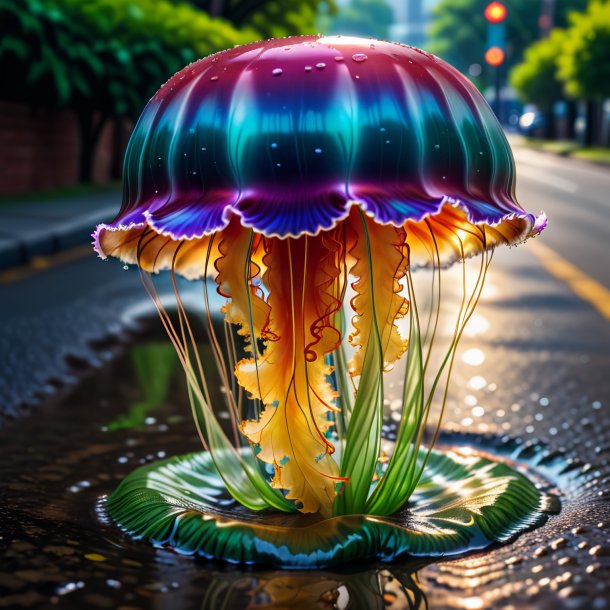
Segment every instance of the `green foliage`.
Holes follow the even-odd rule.
[[[258,37],[258,33],[250,29],[238,31],[230,24],[221,19],[215,19],[187,4],[175,3],[168,0],[86,0],[45,0],[46,2],[59,5],[68,12],[71,19],[84,21],[98,36],[111,37],[122,43],[125,49],[131,44],[153,39],[169,51],[191,60],[204,56],[222,49],[254,40]]]
[[[46,105],[65,104],[78,94],[91,95],[90,82],[103,73],[103,65],[93,49],[86,42],[86,31],[76,23],[66,20],[64,14],[57,10],[50,10],[43,2],[36,0],[25,0],[16,3],[10,0],[0,0],[0,66],[3,75],[11,84],[11,89],[4,92],[6,96],[27,101],[44,100]]]
[[[248,27],[254,27],[259,34],[261,38],[280,37],[317,33],[316,26],[318,13],[322,11],[334,12],[335,8],[334,0],[190,0],[191,3],[214,17],[221,17],[239,28]]]
[[[593,1],[585,13],[570,15],[571,27],[562,52],[558,59],[559,75],[565,82],[566,89],[569,93],[582,99],[595,100],[600,100],[610,96],[610,2]]]
[[[488,24],[484,16],[484,10],[490,0],[441,0],[433,12],[433,19],[430,31],[431,43],[428,50],[438,55],[466,74],[471,64],[484,64],[484,56],[487,40],[487,32]],[[512,0],[506,3],[508,11],[506,21],[506,66],[509,68],[521,61],[525,49],[539,38],[540,3],[529,0]],[[568,12],[575,10],[584,10],[588,0],[555,0],[555,26],[562,27],[566,25]]]
[[[557,100],[563,97],[563,84],[559,79],[557,62],[563,51],[565,45],[569,38],[567,30],[555,29],[548,38],[540,40],[526,49],[523,62],[517,65],[510,74],[510,82],[524,102],[535,104],[542,108],[548,108]]]
[[[46,106],[71,106],[82,112],[101,112],[104,116],[138,115],[145,103],[164,81],[187,63],[207,54],[259,38],[258,33],[251,29],[239,30],[221,19],[213,19],[189,5],[172,3],[168,0],[89,0],[85,2],[76,0],[0,0],[0,67],[12,86],[8,94],[11,98]]]
[[[141,400],[131,405],[126,413],[121,414],[107,425],[107,430],[131,429],[144,425],[146,417],[163,404],[168,395],[172,379],[179,370],[179,363],[172,345],[164,342],[139,345],[133,349],[131,358],[141,396]]]

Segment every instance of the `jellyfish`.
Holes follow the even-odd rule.
[[[479,299],[495,247],[521,243],[544,229],[546,218],[525,212],[515,199],[515,164],[503,131],[481,94],[462,74],[435,56],[407,45],[352,37],[301,36],[253,43],[208,56],[176,73],[151,99],[135,127],[126,152],[123,205],[114,223],[98,225],[93,237],[96,253],[137,266],[184,370],[194,422],[205,451],[170,465],[154,466],[127,478],[107,502],[110,515],[128,531],[177,548],[234,561],[270,561],[279,565],[329,565],[341,555],[391,557],[406,553],[464,551],[464,534],[453,530],[451,509],[431,523],[430,512],[422,508],[420,538],[394,518],[414,503],[423,508],[440,497],[456,504],[450,477],[460,476],[473,496],[470,540],[496,542],[532,522],[540,507],[540,495],[526,478],[502,465],[469,460],[459,467],[435,449],[458,341]],[[177,276],[200,283],[209,350],[204,358]],[[165,307],[154,282],[161,271],[169,271],[177,303],[171,311]],[[226,501],[243,508],[230,527],[214,502],[221,488]],[[394,439],[384,434],[386,424],[388,396],[392,396]],[[447,290],[460,295],[450,306],[443,299]],[[395,543],[379,542],[389,527]],[[223,306],[215,308],[213,290],[223,297]],[[512,517],[491,519],[493,508]],[[476,489],[489,492],[483,501]]]

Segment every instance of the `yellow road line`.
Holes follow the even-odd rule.
[[[51,255],[45,256],[34,256],[27,264],[1,272],[0,273],[0,284],[9,284],[26,278],[42,271],[46,269],[54,267],[82,258],[87,255],[93,255],[91,245],[83,245]]]
[[[528,246],[538,258],[545,269],[554,276],[566,283],[577,296],[591,304],[602,316],[610,321],[610,290],[589,276],[562,257],[556,252],[536,239],[529,242]]]

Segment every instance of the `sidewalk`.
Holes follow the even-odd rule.
[[[562,140],[549,140],[529,138],[517,133],[507,132],[506,135],[512,147],[521,147],[540,152],[573,159],[585,163],[592,164],[606,168],[610,167],[610,149],[601,147],[592,147],[586,148],[574,141]]]
[[[27,263],[32,257],[53,254],[91,241],[91,234],[96,224],[111,221],[120,209],[121,194],[119,189],[80,195],[67,195],[54,199],[32,200],[0,204],[0,270]]]

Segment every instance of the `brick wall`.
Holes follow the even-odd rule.
[[[78,180],[79,158],[79,130],[77,118],[71,111],[50,111],[32,108],[15,103],[0,101],[0,195],[8,195],[59,188],[74,185]],[[93,177],[95,182],[105,182],[110,180],[112,163],[114,130],[112,123],[108,122],[99,139],[94,166]]]

